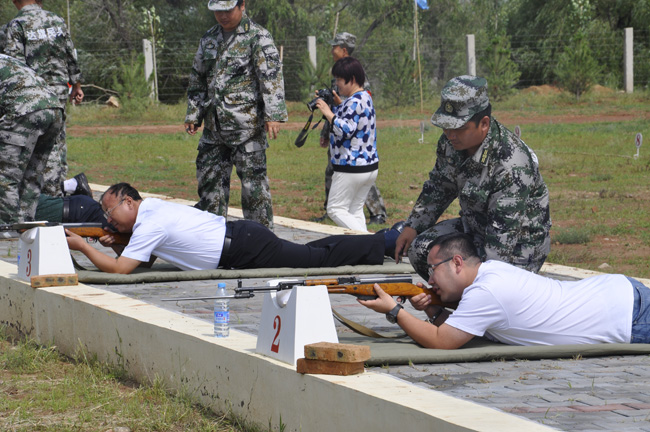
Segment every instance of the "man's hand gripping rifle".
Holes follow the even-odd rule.
[[[68,223],[46,222],[24,222],[26,223],[6,224],[0,225],[0,231],[15,231],[21,233],[33,228],[42,227],[61,226],[73,233],[85,238],[91,238],[96,240],[106,235],[112,235],[115,239],[114,244],[121,245],[127,245],[131,236],[127,234],[111,232],[104,229],[101,223],[90,222],[84,223]]]
[[[287,290],[297,286],[315,286],[326,285],[329,294],[350,294],[362,299],[373,299],[377,297],[374,288],[375,284],[379,285],[385,292],[392,296],[409,297],[423,293],[431,294],[434,304],[452,308],[456,307],[457,303],[444,303],[433,290],[413,284],[411,277],[397,276],[385,276],[381,277],[358,278],[354,277],[345,277],[322,279],[289,279],[280,281],[274,286],[250,287],[243,287],[240,279],[234,295],[198,297],[174,298],[161,299],[164,301],[188,301],[222,299],[227,298],[242,299],[254,297],[255,293]]]

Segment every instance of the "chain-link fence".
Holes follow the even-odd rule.
[[[388,103],[399,98],[406,102],[419,100],[419,71],[414,56],[413,46],[391,47],[374,47],[366,45],[354,53],[363,63],[372,86],[374,96]],[[529,35],[524,38],[510,39],[510,59],[522,74],[514,86],[519,88],[543,84],[556,85],[554,72],[559,56],[571,42],[571,36],[550,38],[543,35]],[[435,95],[440,85],[452,77],[467,73],[465,38],[447,39],[422,34],[419,46],[422,81],[426,92]],[[198,40],[166,40],[164,46],[156,50],[159,100],[165,103],[175,103],[184,98],[193,58],[198,45]],[[110,88],[119,71],[120,62],[127,61],[132,51],[142,52],[142,45],[136,46],[124,44],[120,46],[98,40],[76,40],[85,83],[102,88]],[[288,100],[304,100],[310,93],[318,79],[306,80],[309,73],[307,39],[297,39],[277,40],[276,45],[282,49],[286,96]],[[623,88],[623,51],[624,37],[622,32],[615,36],[590,37],[588,43],[600,67],[598,84],[618,89]],[[650,34],[646,31],[634,31],[634,88],[644,90],[650,83]],[[476,39],[477,75],[488,75],[481,60],[490,55],[493,48],[488,41]],[[319,53],[322,61],[331,62],[327,43],[319,43]],[[89,99],[100,99],[107,94],[98,88],[88,88],[87,94]]]

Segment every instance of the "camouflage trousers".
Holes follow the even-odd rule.
[[[66,179],[68,171],[67,156],[66,131],[65,120],[61,131],[55,142],[54,146],[47,161],[46,166],[43,172],[44,182],[42,193],[52,196],[63,196],[63,192],[60,184]],[[67,88],[66,95],[60,100],[64,111],[64,121],[65,119],[65,110],[67,99]]]
[[[364,204],[368,211],[369,217],[378,216],[382,216],[386,219],[387,214],[384,202],[379,190],[374,182],[368,193],[368,195]],[[325,172],[325,194],[324,209],[326,210],[330,192],[334,170],[331,161],[330,151],[328,147],[327,155],[328,163]]]
[[[63,111],[59,109],[47,109],[37,111],[15,119],[0,121],[0,220],[4,223],[13,223],[33,220],[44,183],[43,172],[45,168],[47,159],[63,126]]]
[[[408,255],[411,264],[419,275],[426,280],[428,280],[428,268],[427,257],[431,249],[433,241],[440,236],[455,233],[467,233],[461,218],[453,218],[438,223],[431,228],[421,233],[414,239],[409,248]],[[521,268],[537,273],[541,268],[550,250],[550,237],[543,243],[535,247],[523,248],[516,248],[517,252],[507,257],[492,256],[494,253],[487,253],[485,249],[485,242],[483,237],[474,234],[474,244],[482,260],[500,260]]]
[[[199,205],[201,209],[226,217],[228,210],[230,191],[230,183],[233,165],[241,182],[241,199],[244,218],[258,222],[273,230],[273,213],[271,196],[266,166],[266,149],[246,153],[242,144],[233,148],[225,145],[213,144],[201,141],[199,144],[196,162],[198,183]]]

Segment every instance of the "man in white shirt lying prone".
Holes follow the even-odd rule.
[[[395,242],[400,233],[397,227],[371,235],[345,235],[331,236],[302,245],[281,239],[263,225],[249,220],[226,221],[224,217],[183,205],[152,198],[142,199],[137,190],[127,183],[119,183],[110,187],[101,198],[100,205],[108,222],[121,233],[132,233],[128,244],[117,258],[105,254],[71,232],[66,231],[69,248],[83,252],[97,268],[105,272],[127,274],[142,264],[150,262],[159,257],[184,270],[197,270],[223,268],[272,268],[281,267],[306,268],[364,264],[376,265],[383,264],[384,256],[394,254]],[[99,239],[104,246],[116,247],[111,234]]]
[[[394,299],[376,286],[377,299],[358,302],[376,311],[387,314],[387,319],[398,324],[413,339],[424,347],[444,349],[457,349],[478,335],[510,345],[543,345],[621,343],[650,343],[650,289],[637,280],[621,275],[600,275],[577,281],[560,281],[544,277],[500,261],[480,261],[470,236],[466,234],[450,234],[436,239],[428,255],[429,283],[444,302],[459,302],[457,309],[452,313],[432,303],[430,294],[420,294],[409,299],[416,310],[424,310],[429,318],[426,322],[413,316],[396,303]]]

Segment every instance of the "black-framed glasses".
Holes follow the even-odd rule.
[[[451,257],[446,259],[436,264],[433,264],[429,265],[428,273],[429,277],[432,277],[436,268],[442,264],[443,264],[452,260],[454,258],[453,256]]]
[[[123,203],[126,198],[126,196],[119,201],[120,202],[110,209],[103,212],[103,214],[106,220],[108,220],[111,216],[113,211],[119,206]]]

